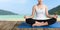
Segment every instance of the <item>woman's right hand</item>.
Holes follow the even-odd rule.
[[[24,16],[25,20],[27,17],[28,16]]]
[[[25,19],[29,18],[29,16],[24,16]]]

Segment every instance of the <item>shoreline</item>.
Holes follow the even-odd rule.
[[[0,21],[25,21],[25,19],[23,18],[19,19],[0,19]],[[60,21],[60,18],[57,18],[57,21]]]

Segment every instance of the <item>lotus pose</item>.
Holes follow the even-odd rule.
[[[24,16],[25,19],[27,24],[29,24],[33,26],[44,26],[54,24],[57,20],[57,16],[58,18],[57,14],[56,14],[52,16],[49,15],[47,6],[43,4],[43,0],[38,0],[38,4],[34,5],[32,9],[32,15],[30,16]],[[36,14],[36,17],[34,19],[34,15]],[[48,17],[50,19],[45,18]]]

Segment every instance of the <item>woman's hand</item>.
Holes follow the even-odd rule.
[[[53,17],[57,19],[58,17],[58,15],[56,13]]]
[[[29,17],[25,16],[23,17],[26,19]]]
[[[32,17],[29,16],[24,16],[25,19],[30,18]]]
[[[35,14],[36,8],[35,4],[32,9],[32,15],[30,16],[24,16],[25,20],[27,18],[33,18]]]

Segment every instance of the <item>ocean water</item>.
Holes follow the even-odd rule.
[[[0,20],[24,20],[24,15],[0,15]],[[58,18],[60,18],[60,15],[58,15]]]
[[[17,20],[24,19],[23,16],[24,15],[0,15],[0,20]]]

